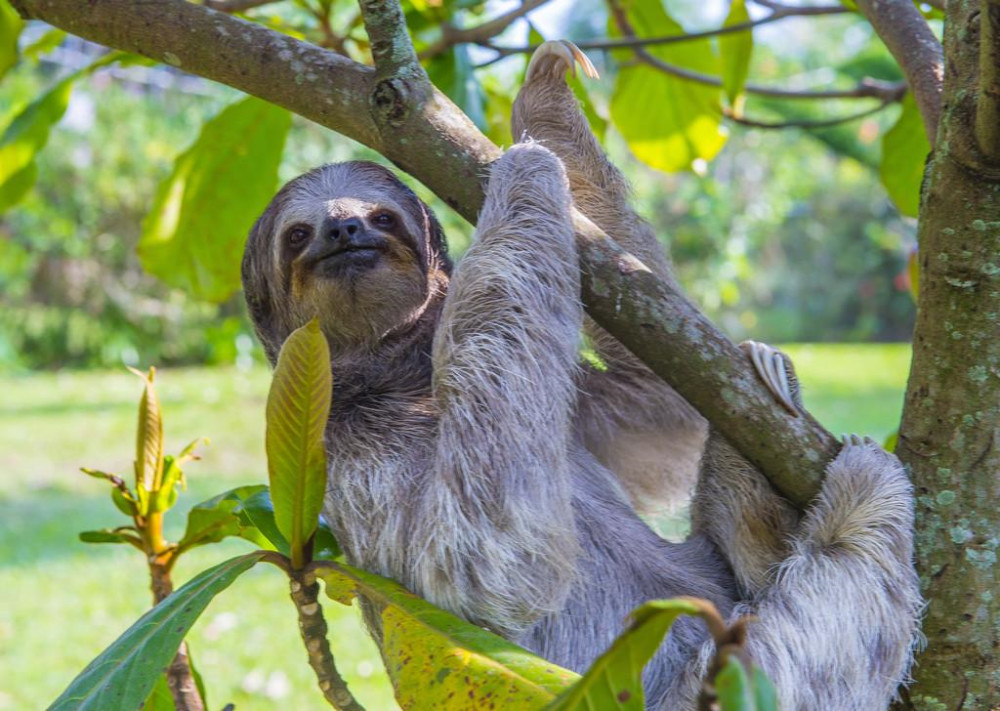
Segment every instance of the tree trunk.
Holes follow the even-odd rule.
[[[976,140],[976,111],[980,100],[979,25],[989,13],[980,13],[979,0],[948,0],[945,40],[946,67],[944,109],[934,151],[925,176],[919,229],[920,289],[913,357],[897,454],[910,468],[917,493],[917,560],[924,594],[930,603],[923,623],[928,645],[913,673],[917,682],[909,691],[911,709],[996,709],[1000,703],[1000,571],[996,564],[1000,535],[1000,293],[1000,156],[984,154]]]

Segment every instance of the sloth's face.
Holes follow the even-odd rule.
[[[375,164],[347,163],[327,166],[295,179],[280,192],[270,208],[269,241],[270,261],[280,279],[271,283],[272,298],[284,305],[283,311],[292,329],[318,314],[331,343],[346,345],[367,343],[417,320],[439,285],[438,273],[441,267],[436,245],[432,243],[437,226],[426,207],[389,172]]]

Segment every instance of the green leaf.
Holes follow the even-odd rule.
[[[735,107],[748,77],[753,47],[753,32],[749,30],[720,35],[719,44],[722,72],[723,87],[730,104]],[[744,0],[731,0],[730,10],[723,24],[724,28],[749,22],[750,18]]]
[[[123,491],[117,487],[111,488],[111,496],[114,504],[121,512],[128,516],[136,516],[140,514],[138,503],[131,492]]]
[[[889,452],[895,452],[898,442],[899,431],[898,429],[893,432],[887,436],[883,444],[883,449]]]
[[[8,70],[16,64],[18,57],[18,38],[24,26],[24,22],[6,0],[0,0],[0,79],[4,76]]]
[[[62,117],[67,108],[76,74],[60,82],[17,114],[0,137],[0,213],[21,200],[33,186],[37,175],[37,168],[34,163],[35,156],[47,143],[51,129]]]
[[[142,706],[142,711],[177,711],[165,674],[161,674],[158,678],[151,693]]]
[[[24,48],[22,52],[24,57],[37,60],[40,56],[48,53],[60,45],[65,39],[67,35],[66,31],[53,27],[32,43]]]
[[[322,506],[326,483],[326,459],[324,432],[330,409],[332,381],[328,343],[319,326],[318,319],[314,318],[309,323],[293,332],[283,344],[275,370],[266,406],[266,447],[271,495],[278,529],[289,540],[293,564],[297,569],[304,564],[304,546],[316,528]]]
[[[290,546],[287,540],[278,529],[275,520],[274,509],[267,486],[260,491],[253,494],[240,504],[234,511],[240,518],[244,526],[256,528],[259,533],[267,540],[268,546],[290,557]],[[338,542],[322,516],[313,538],[312,558],[320,560],[334,560],[340,558],[342,554]]]
[[[86,667],[52,705],[49,711],[105,711],[109,709],[137,709],[147,697],[175,654],[180,643],[190,628],[214,597],[229,586],[237,577],[255,565],[266,553],[258,551],[227,561],[201,573],[145,614]]]
[[[178,488],[187,489],[182,467],[188,461],[199,459],[194,453],[194,449],[202,438],[198,438],[193,441],[177,456],[165,455],[164,460],[162,481],[158,491],[154,494],[153,503],[154,510],[162,512],[169,510],[176,502],[178,495]]]
[[[659,170],[674,171],[689,169],[698,161],[712,159],[725,143],[726,135],[721,125],[720,89],[668,75],[642,63],[623,68],[618,72],[610,107],[612,121],[638,159]],[[718,76],[718,62],[708,39],[650,47],[646,50],[666,63],[705,74]],[[647,37],[684,34],[683,28],[666,14],[659,0],[638,0],[630,5],[629,17],[638,36]]]
[[[147,374],[132,368],[128,369],[144,380],[144,388],[140,403],[137,423],[136,452],[134,463],[136,482],[136,489],[139,495],[143,516],[148,512],[148,498],[146,494],[155,494],[160,488],[164,467],[163,440],[163,428],[161,410],[154,384],[155,370],[151,366]]]
[[[753,667],[752,676],[754,688],[754,697],[757,711],[778,711],[779,707],[776,688],[772,682],[763,671],[758,667]]]
[[[291,119],[290,112],[250,96],[229,106],[203,126],[198,140],[176,159],[172,174],[159,186],[152,209],[144,221],[138,252],[143,268],[170,285],[184,290],[199,298],[219,302],[225,300],[239,288],[241,256],[246,235],[275,192],[278,178],[277,171]]]
[[[467,45],[461,44],[433,57],[428,64],[426,69],[433,84],[450,98],[466,115],[470,117],[480,130],[487,131],[488,126],[484,109],[485,98],[470,57]]]
[[[262,548],[269,549],[273,548],[266,537],[247,519],[240,515],[240,509],[245,502],[256,494],[266,490],[265,485],[250,485],[232,489],[196,505],[188,513],[186,530],[178,545],[181,550],[219,541],[231,536],[239,536]]]
[[[753,687],[750,676],[745,668],[734,655],[730,655],[723,667],[715,677],[714,684],[719,704],[720,711],[755,711],[756,707]]]
[[[324,580],[327,596],[347,605],[358,594],[373,604],[381,617],[383,632],[383,654],[397,700],[403,709],[434,709],[457,708],[457,700],[461,699],[461,707],[540,709],[579,677],[485,630],[436,607],[409,592],[396,582],[344,565],[324,563],[316,567],[316,575]]]
[[[879,169],[880,178],[890,197],[902,214],[913,217],[917,216],[919,211],[920,191],[927,157],[930,151],[930,147],[920,115],[913,97],[912,92],[908,92],[902,103],[902,111],[895,125],[884,135],[882,143],[882,160]]]
[[[645,706],[641,675],[644,666],[659,647],[676,618],[682,614],[699,615],[703,611],[699,601],[687,598],[677,598],[669,600],[658,600],[647,602],[632,612],[629,626],[595,662],[580,680],[547,707],[546,711],[567,711],[580,708],[603,709],[607,708],[643,710]]]
[[[120,529],[104,529],[100,530],[87,531],[79,533],[79,538],[82,542],[91,543],[121,543],[130,544],[137,547],[142,548],[142,543],[140,539],[136,534]]]

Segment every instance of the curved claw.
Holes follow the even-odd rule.
[[[841,438],[844,446],[879,446],[875,440],[868,436],[863,436],[851,433],[842,435]]]
[[[797,417],[800,413],[799,392],[797,382],[790,362],[782,352],[765,344],[753,341],[745,341],[740,344],[740,348],[749,356],[760,378],[783,407]]]
[[[598,72],[588,57],[573,43],[567,40],[546,41],[535,50],[529,63],[526,75],[526,82],[547,71],[554,77],[569,71],[576,77],[576,64],[579,64],[585,76],[594,79],[599,77]]]

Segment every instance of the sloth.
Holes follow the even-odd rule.
[[[907,675],[922,605],[912,561],[913,491],[898,460],[867,439],[850,436],[828,468],[821,491],[806,512],[797,512],[719,433],[708,434],[692,502],[690,537],[679,543],[662,540],[638,515],[635,501],[650,492],[682,495],[705,438],[705,422],[621,345],[583,317],[571,207],[579,209],[662,277],[671,280],[670,267],[650,228],[628,206],[628,185],[594,139],[564,78],[575,66],[571,45],[546,42],[533,57],[513,110],[514,136],[527,136],[492,165],[474,242],[454,269],[438,222],[425,204],[387,169],[364,161],[327,165],[292,180],[280,190],[249,234],[243,262],[244,293],[259,337],[272,363],[290,332],[317,314],[332,351],[333,402],[326,431],[328,487],[324,511],[350,563],[397,580],[431,602],[572,670],[583,671],[620,633],[630,610],[650,599],[687,595],[710,599],[728,620],[752,615],[746,629],[746,652],[774,680],[783,709],[868,710],[886,707]],[[646,669],[643,680],[649,709],[693,709],[715,648],[701,621],[679,619]],[[759,371],[774,392],[802,407],[788,358],[757,344],[745,345],[755,361],[779,365]],[[580,330],[585,329],[606,367],[580,364]],[[378,638],[378,620],[369,613],[368,623]]]

